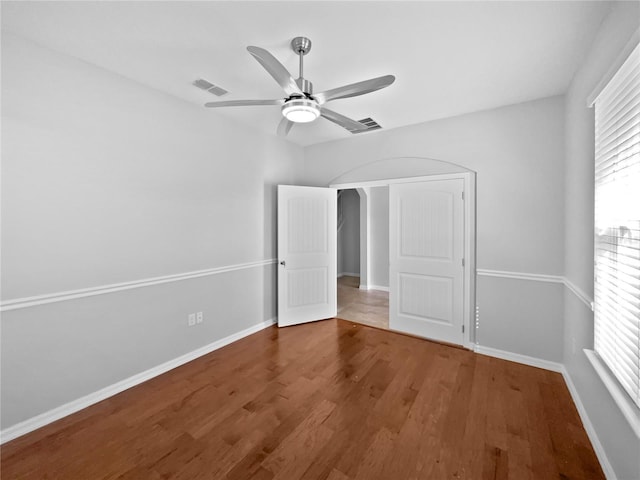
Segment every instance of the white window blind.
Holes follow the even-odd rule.
[[[594,294],[595,330],[595,350],[636,404],[640,408],[640,45],[638,45],[595,101],[595,289]]]

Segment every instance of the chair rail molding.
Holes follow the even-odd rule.
[[[564,283],[564,279],[562,276],[543,274],[539,274],[519,272],[483,269],[477,269],[477,276],[484,276],[515,279],[546,282],[553,283]]]
[[[493,277],[542,282],[562,284],[592,311],[594,310],[593,301],[594,300],[567,278],[563,276],[543,274],[496,270],[482,269],[477,269],[476,272],[478,276],[484,276]]]
[[[74,290],[53,293],[29,297],[18,298],[4,301],[0,303],[0,312],[8,311],[65,301],[139,288],[180,281],[219,274],[269,265],[276,263],[276,258],[225,266],[195,271],[149,278],[132,281]]]

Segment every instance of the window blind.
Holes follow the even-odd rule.
[[[595,350],[636,404],[640,408],[640,46],[639,44],[597,98],[595,102],[595,280],[594,286]]]

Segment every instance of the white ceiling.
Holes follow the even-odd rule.
[[[245,49],[249,44],[266,48],[297,77],[299,64],[288,43],[296,36],[308,36],[314,44],[305,59],[305,77],[313,82],[316,92],[382,75],[394,74],[397,82],[386,89],[363,96],[333,101],[327,107],[358,120],[369,116],[388,129],[564,93],[610,7],[610,2],[589,1],[511,2],[437,2],[363,1],[229,2],[197,1],[87,2],[89,1],[2,2],[2,29],[99,66],[141,83],[198,105],[218,98],[191,85],[196,78],[205,78],[231,92],[220,100],[284,98],[279,86]],[[281,117],[277,105],[210,110],[210,115],[225,115],[272,135]],[[322,118],[310,124],[294,126],[288,138],[301,146],[352,136],[349,132]]]

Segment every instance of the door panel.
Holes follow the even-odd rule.
[[[463,344],[463,243],[464,218],[462,192],[464,183],[462,179],[416,182],[390,185],[390,328],[425,337],[457,344]]]
[[[278,192],[278,326],[285,326],[334,317],[337,311],[336,268],[336,222],[337,217],[336,190],[325,188],[280,185]]]
[[[453,316],[453,306],[450,300],[453,295],[453,281],[449,278],[403,273],[399,273],[399,313],[420,320],[439,321],[445,323],[450,323]]]
[[[305,307],[326,304],[328,301],[328,291],[327,287],[328,273],[326,267],[319,267],[315,268],[310,268],[284,269],[287,277],[288,292],[287,307],[292,308]]]

